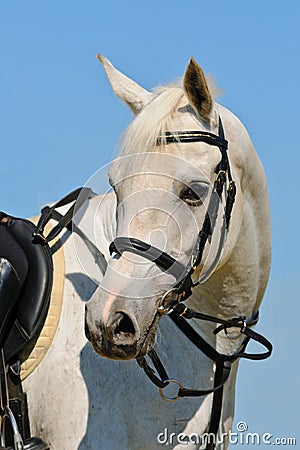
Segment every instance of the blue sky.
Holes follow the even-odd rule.
[[[299,385],[297,373],[300,368],[296,358],[298,354],[299,276],[299,207],[297,201],[299,194],[299,91],[300,7],[297,1],[276,2],[271,0],[246,2],[217,0],[213,2],[192,1],[184,3],[176,0],[141,2],[57,1],[26,1],[0,2],[0,137],[1,153],[0,174],[1,180],[0,209],[19,216],[35,215],[43,204],[56,199],[85,182],[100,167],[110,161],[117,139],[131,118],[130,112],[112,93],[102,69],[95,56],[98,52],[105,54],[123,71],[148,89],[183,75],[189,57],[193,55],[207,72],[213,74],[224,92],[220,102],[236,113],[247,127],[266,170],[270,192],[273,233],[273,263],[270,281],[261,312],[261,320],[257,328],[273,341],[275,348],[273,358],[263,363],[242,361],[238,379],[236,421],[247,420],[249,431],[269,432],[278,437],[296,436],[299,443]]]

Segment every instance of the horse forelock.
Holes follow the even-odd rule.
[[[126,129],[122,137],[121,144],[121,155],[124,156],[137,153],[146,152],[151,152],[160,149],[157,145],[157,139],[162,136],[165,132],[173,129],[172,123],[179,114],[178,110],[180,106],[186,105],[191,115],[196,116],[189,104],[184,91],[181,78],[178,82],[169,84],[165,86],[159,86],[153,89],[153,98],[135,118]],[[207,80],[212,97],[215,98],[220,94],[220,90],[215,85],[212,77],[208,76]]]

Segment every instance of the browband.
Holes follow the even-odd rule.
[[[175,132],[166,132],[156,140],[158,145],[171,143],[182,142],[202,142],[206,143],[210,145],[221,147],[222,149],[227,150],[228,146],[228,141],[222,137],[209,132],[197,131],[182,131],[178,132],[174,131]]]

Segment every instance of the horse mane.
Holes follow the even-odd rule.
[[[121,155],[124,156],[137,153],[155,151],[157,148],[157,139],[167,131],[172,129],[171,122],[178,114],[177,110],[185,97],[186,99],[186,109],[195,117],[195,121],[198,121],[194,112],[188,103],[183,87],[182,78],[175,83],[171,83],[164,86],[158,86],[152,90],[154,96],[150,103],[137,115],[124,132],[121,141]],[[214,100],[220,93],[220,89],[216,87],[215,83],[211,76],[206,76],[206,80],[211,94]]]

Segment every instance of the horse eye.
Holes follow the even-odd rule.
[[[184,201],[191,206],[198,206],[202,203],[206,196],[208,191],[208,185],[204,183],[194,182],[187,187],[186,187],[181,191],[180,198]]]

